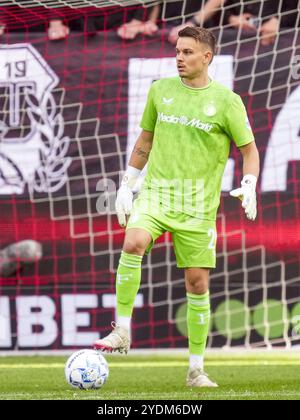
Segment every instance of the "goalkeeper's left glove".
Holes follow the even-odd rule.
[[[249,174],[244,176],[241,182],[241,187],[230,191],[231,196],[239,198],[242,202],[242,206],[245,210],[245,213],[248,219],[255,220],[257,214],[256,189],[257,178],[253,175]]]

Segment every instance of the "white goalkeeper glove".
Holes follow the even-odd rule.
[[[141,170],[129,165],[126,171],[121,182],[121,185],[118,191],[115,204],[116,210],[117,215],[120,226],[125,227],[127,222],[125,217],[129,215],[132,209],[133,201],[133,189]]]
[[[256,189],[257,178],[253,175],[249,174],[244,176],[241,182],[241,187],[230,191],[231,196],[239,198],[242,202],[242,206],[245,210],[245,213],[248,219],[255,220],[257,214]]]

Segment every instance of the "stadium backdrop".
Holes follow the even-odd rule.
[[[41,262],[26,268],[14,277],[0,279],[1,324],[0,350],[63,349],[87,346],[98,336],[107,332],[114,317],[114,276],[123,237],[113,213],[98,215],[96,208],[97,200],[102,191],[99,181],[108,178],[118,183],[118,172],[124,169],[127,156],[138,129],[138,124],[150,83],[157,78],[175,74],[174,49],[167,41],[163,31],[152,38],[139,38],[127,44],[119,39],[113,30],[88,38],[76,32],[67,41],[57,44],[46,41],[43,33],[11,33],[7,43],[0,46],[1,77],[1,183],[0,187],[1,217],[0,225],[2,246],[28,237],[42,242],[44,251]],[[300,315],[299,298],[299,265],[300,233],[299,210],[300,148],[299,144],[300,98],[299,81],[290,74],[291,45],[299,45],[290,33],[280,37],[278,47],[280,54],[271,46],[258,56],[254,40],[245,41],[238,51],[235,31],[224,31],[221,51],[215,65],[215,77],[232,87],[243,97],[260,152],[262,173],[259,185],[257,222],[251,223],[246,220],[237,202],[229,197],[228,190],[237,186],[241,177],[241,160],[239,152],[233,148],[224,181],[219,220],[218,265],[211,284],[212,314],[233,311],[232,325],[222,325],[221,318],[213,318],[210,346],[253,344],[264,345],[274,339],[280,344],[285,343],[292,327],[289,321],[292,315]],[[169,236],[163,236],[144,265],[142,286],[136,302],[133,336],[133,347],[185,347],[187,343],[184,322],[184,291],[181,271],[176,269]],[[267,336],[262,321],[256,329],[254,318],[245,321],[244,303],[253,309],[266,304],[266,298],[274,303],[277,311],[286,303],[287,314],[279,313],[279,322],[272,335]],[[226,308],[226,300],[232,300]]]

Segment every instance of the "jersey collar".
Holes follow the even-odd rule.
[[[194,88],[189,86],[184,83],[181,77],[179,77],[180,82],[183,87],[193,91],[199,91],[204,90],[208,88],[212,85],[213,81],[210,77],[209,79],[209,83],[206,86],[198,88]]]

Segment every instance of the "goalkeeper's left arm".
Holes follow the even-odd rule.
[[[231,196],[239,198],[242,202],[242,206],[248,219],[255,220],[257,213],[256,191],[256,187],[257,179],[259,175],[259,154],[255,143],[254,141],[244,146],[240,147],[243,159],[243,178],[241,182],[241,187],[231,191],[230,194]]]

